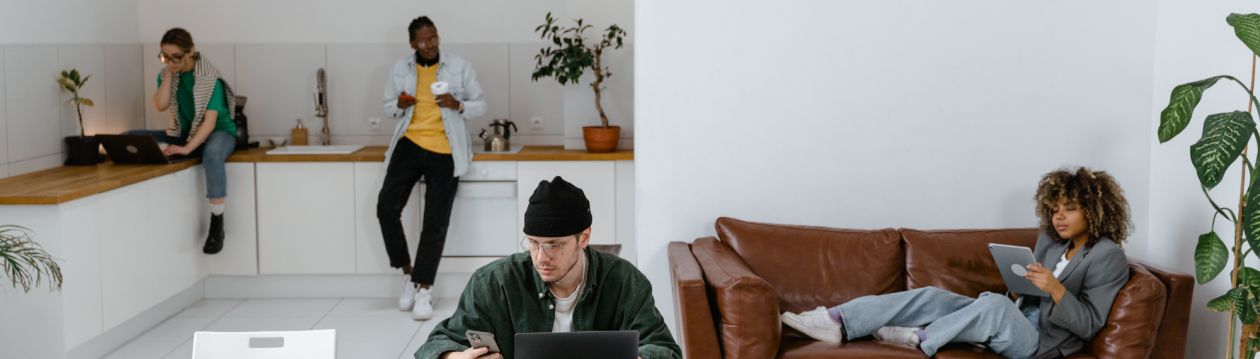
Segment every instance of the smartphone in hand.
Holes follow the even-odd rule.
[[[499,347],[498,347],[493,334],[486,332],[468,330],[466,332],[466,336],[469,341],[472,348],[481,348],[483,347],[488,348],[488,354],[493,353],[500,353]]]

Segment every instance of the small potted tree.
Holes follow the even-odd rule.
[[[562,86],[570,82],[577,84],[585,71],[592,71],[596,79],[590,85],[595,95],[595,105],[601,119],[601,126],[583,126],[583,136],[588,152],[611,152],[616,150],[620,135],[620,126],[609,126],[609,121],[601,105],[601,96],[606,87],[602,87],[602,82],[613,75],[608,68],[602,65],[601,56],[606,48],[620,49],[626,32],[614,24],[603,31],[595,44],[588,46],[583,36],[584,31],[593,26],[583,24],[583,20],[575,19],[577,26],[568,28],[555,25],[555,20],[549,12],[546,17],[546,23],[537,27],[535,32],[541,32],[541,38],[552,43],[554,47],[550,45],[535,56],[537,60],[536,68],[532,75],[534,81],[544,77],[554,77]]]
[[[91,99],[79,97],[79,91],[87,82],[91,75],[81,78],[76,68],[68,72],[62,70],[60,78],[56,81],[65,91],[70,92],[73,96],[68,102],[76,107],[79,125],[79,135],[64,138],[67,148],[67,158],[65,164],[72,166],[85,166],[96,165],[99,161],[99,142],[95,136],[84,136],[82,105],[91,107],[94,105]]]

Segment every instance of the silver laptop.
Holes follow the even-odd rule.
[[[634,359],[638,358],[639,335],[638,331],[608,331],[557,333],[519,333],[514,336],[515,357],[521,359],[582,359],[593,358],[616,359]]]

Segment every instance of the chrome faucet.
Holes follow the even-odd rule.
[[[328,113],[326,89],[326,77],[324,68],[320,68],[317,73],[317,92],[315,96],[316,111],[315,116],[324,119],[324,124],[320,136],[321,145],[330,145],[331,139],[328,120]]]

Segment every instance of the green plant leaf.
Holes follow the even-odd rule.
[[[1244,237],[1253,250],[1260,252],[1260,221],[1260,210],[1249,210],[1243,212],[1241,217]],[[1252,181],[1245,194],[1245,204],[1246,208],[1260,208],[1260,181]]]
[[[85,98],[81,98],[79,102],[89,107],[93,107],[94,106],[94,102],[93,104],[92,100]]]
[[[1214,85],[1220,79],[1233,77],[1222,75],[1180,85],[1173,89],[1170,101],[1166,108],[1161,112],[1160,123],[1158,130],[1158,136],[1161,143],[1167,142],[1184,130],[1188,125],[1192,117],[1194,109],[1201,100],[1203,92]]]
[[[1229,250],[1214,231],[1200,236],[1194,254],[1196,279],[1200,285],[1208,283],[1221,273],[1227,264]]]
[[[79,82],[78,87],[81,88],[85,85],[88,80],[89,79],[90,79],[92,75],[88,75],[82,79],[83,80]]]
[[[1233,295],[1234,290],[1241,290],[1241,288],[1236,288],[1230,291],[1225,294],[1210,301],[1206,304],[1207,309],[1217,312],[1225,312],[1229,311],[1233,304]]]
[[[1227,293],[1231,295],[1234,306],[1235,315],[1242,323],[1247,324],[1254,323],[1256,320],[1256,313],[1253,307],[1252,302],[1254,298],[1249,291],[1241,287],[1236,287]]]
[[[1237,36],[1253,53],[1260,54],[1260,15],[1254,13],[1245,15],[1233,13],[1227,16],[1226,20],[1229,25],[1233,27]]]
[[[1260,292],[1260,271],[1249,267],[1244,267],[1239,269],[1238,274],[1238,281],[1239,285],[1246,286],[1253,292]]]
[[[70,77],[73,82],[77,84],[80,82],[80,76],[77,70],[78,69],[72,69],[70,73]]]
[[[1209,189],[1220,183],[1226,170],[1234,163],[1242,152],[1255,128],[1255,124],[1249,113],[1240,111],[1209,115],[1204,123],[1202,138],[1190,147],[1191,159],[1202,184]]]
[[[74,90],[74,85],[70,79],[68,78],[64,78],[64,77],[56,80],[56,82],[69,91],[73,92]]]

